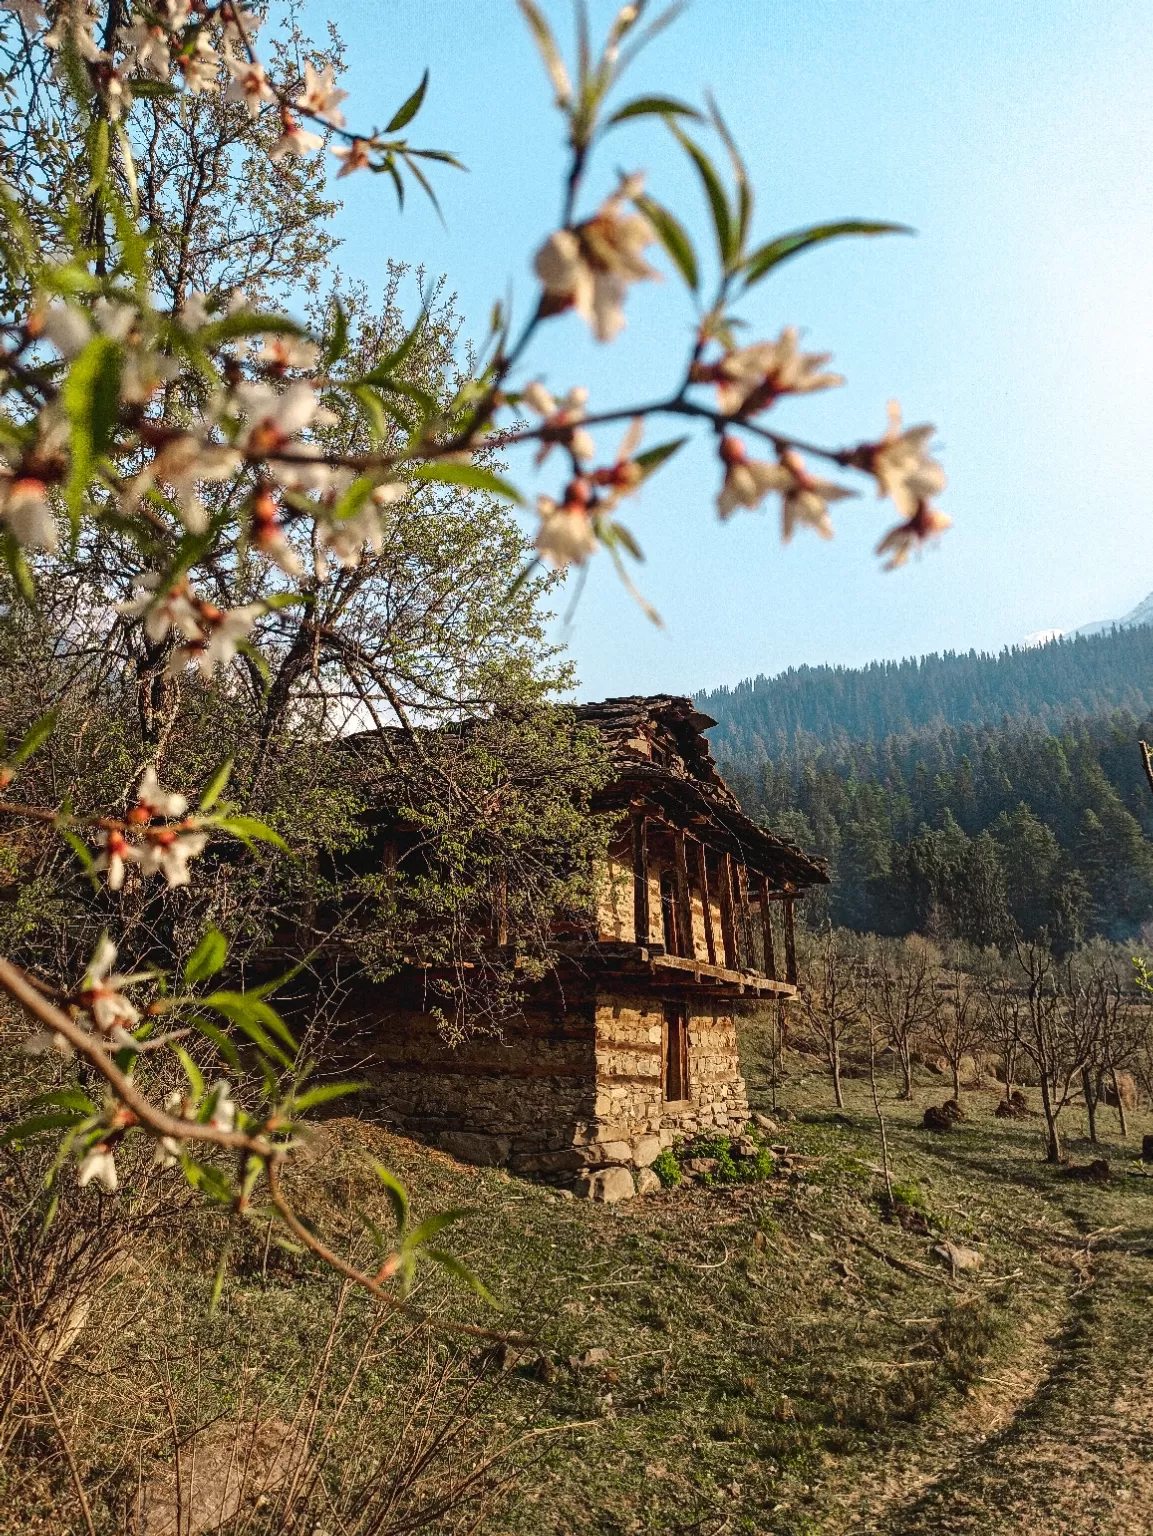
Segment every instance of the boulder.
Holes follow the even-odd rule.
[[[1141,1157],[1143,1162],[1148,1163],[1153,1163],[1153,1135],[1144,1135],[1142,1142],[1142,1150]]]
[[[922,1123],[924,1129],[938,1133],[950,1132],[954,1124],[954,1118],[946,1113],[941,1106],[929,1106],[924,1113]]]
[[[1060,1176],[1070,1180],[1103,1184],[1111,1182],[1112,1175],[1109,1163],[1103,1159],[1097,1159],[1085,1165],[1069,1165],[1061,1170]]]
[[[750,1136],[742,1136],[735,1139],[733,1143],[733,1150],[741,1157],[748,1158],[755,1157],[760,1149],[758,1143]]]
[[[935,1245],[932,1251],[934,1255],[949,1264],[954,1273],[976,1270],[982,1266],[984,1261],[983,1256],[976,1250],[947,1241]]]
[[[643,1195],[658,1192],[662,1187],[660,1179],[651,1167],[643,1167],[638,1172],[635,1180],[636,1194]]]
[[[694,1157],[686,1160],[682,1166],[684,1171],[697,1176],[714,1173],[718,1165],[716,1158],[702,1157]]]
[[[638,1168],[644,1169],[649,1167],[655,1160],[662,1149],[661,1138],[657,1135],[647,1135],[641,1137],[637,1140],[633,1149],[633,1161]]]
[[[614,1203],[631,1198],[637,1193],[632,1173],[622,1165],[597,1170],[579,1179],[575,1187],[575,1194],[580,1197],[604,1203]]]
[[[191,1437],[180,1449],[178,1482],[176,1463],[158,1463],[143,1473],[136,1504],[135,1536],[198,1536],[230,1525],[237,1515],[285,1483],[301,1464],[306,1453],[304,1435],[287,1423],[274,1419],[261,1423],[221,1420]]]
[[[497,1166],[507,1162],[511,1149],[511,1140],[507,1137],[462,1131],[445,1131],[438,1138],[439,1146],[459,1161],[481,1166]]]
[[[768,1116],[758,1112],[752,1115],[752,1121],[759,1129],[769,1134],[777,1134],[779,1129],[778,1124]]]
[[[597,1144],[596,1150],[599,1161],[606,1163],[629,1164],[633,1159],[633,1149],[629,1142],[622,1140],[613,1140]]]
[[[1127,1110],[1135,1110],[1138,1102],[1137,1084],[1131,1073],[1119,1071],[1116,1075],[1117,1081],[1116,1090],[1111,1079],[1106,1077],[1101,1084],[1100,1101],[1115,1108],[1119,1104]]]

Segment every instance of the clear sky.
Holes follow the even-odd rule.
[[[900,398],[908,422],[935,421],[950,485],[941,502],[956,524],[938,547],[895,574],[881,574],[871,551],[891,512],[871,498],[834,508],[839,534],[831,545],[803,533],[782,549],[772,513],[715,522],[716,464],[703,440],[653,480],[624,516],[648,555],[636,580],[666,620],[657,631],[620,590],[607,559],[596,562],[567,636],[586,695],[691,690],[803,663],[849,663],[943,649],[998,648],[1034,631],[1123,614],[1153,586],[1153,4],[1135,0],[697,0],[641,60],[624,91],[664,90],[697,101],[711,87],[745,152],[759,196],[754,239],[832,217],[878,217],[914,225],[918,237],[842,242],[798,258],[756,289],[745,309],[752,340],[795,322],[813,350],[831,350],[848,386],[774,412],[784,429],[833,445],[879,434],[888,397]],[[350,123],[382,124],[429,65],[429,100],[414,126],[416,141],[460,151],[470,174],[437,168],[445,226],[415,194],[400,215],[384,177],[342,180],[342,266],[377,286],[389,256],[445,273],[472,331],[482,333],[494,299],[512,291],[520,315],[532,302],[531,254],[556,222],[564,154],[562,122],[512,0],[309,0],[312,25],[332,14],[350,46]],[[586,382],[596,409],[646,398],[675,380],[692,324],[688,297],[674,276],[631,289],[626,334],[608,348],[595,346],[572,315],[547,326],[528,366],[556,391]],[[652,193],[678,210],[704,251],[709,233],[699,192],[665,131],[655,122],[611,135],[592,176],[583,213],[613,184],[615,167],[647,169]],[[569,0],[541,0],[566,45],[572,40]],[[559,491],[552,460],[536,490]],[[602,29],[616,8],[593,2]]]

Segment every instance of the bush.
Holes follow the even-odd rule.
[[[682,1172],[672,1148],[663,1148],[651,1165],[660,1180],[663,1187],[672,1187],[682,1182]]]

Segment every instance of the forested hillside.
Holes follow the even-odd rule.
[[[748,812],[830,859],[835,879],[828,898],[832,920],[859,929],[895,934],[917,931],[984,944],[1007,942],[1013,924],[1029,936],[1045,925],[1062,948],[1097,933],[1120,939],[1133,936],[1153,915],[1153,800],[1142,772],[1136,741],[1153,733],[1153,718],[1118,712],[1107,718],[1069,721],[1055,733],[1036,721],[921,728],[870,742],[794,745],[766,761],[721,754],[722,768]]]
[[[1005,717],[1057,726],[1071,717],[1098,717],[1121,709],[1140,717],[1153,710],[1153,628],[1142,626],[1090,637],[1057,640],[1040,647],[1007,649],[998,655],[974,652],[937,654],[895,662],[878,662],[859,669],[826,666],[793,668],[773,678],[760,677],[737,685],[696,694],[698,706],[719,719],[711,738],[718,757],[750,762],[774,761],[793,745],[852,741],[883,742],[888,736],[934,727],[1001,723]]]

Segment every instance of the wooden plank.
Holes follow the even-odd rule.
[[[726,966],[734,970],[739,969],[740,965],[735,917],[735,903],[733,885],[733,862],[731,854],[726,852],[722,857],[720,886],[722,934]]]
[[[748,873],[747,868],[743,862],[737,863],[738,920],[743,949],[742,968],[752,971],[758,970],[753,939]]]
[[[751,976],[744,972],[681,957],[665,955],[652,955],[650,963],[653,970],[665,970],[698,976],[703,980],[713,980],[727,985],[743,986],[788,997],[795,994],[796,987],[784,981],[755,975]]]
[[[784,927],[786,978],[790,984],[796,985],[797,980],[797,971],[795,941],[794,910],[794,900],[791,896],[784,899]]]
[[[764,972],[769,977],[775,979],[777,975],[774,948],[774,939],[771,920],[771,908],[767,878],[762,874],[759,878],[759,887],[760,909],[764,958]]]
[[[697,841],[697,853],[698,875],[702,901],[705,939],[708,962],[713,965],[717,964],[716,943],[712,915],[707,866],[707,856],[705,846],[702,842]]]
[[[650,937],[647,824],[644,814],[634,814],[633,819],[634,924],[636,942],[640,945],[646,944]]]
[[[689,958],[695,958],[695,948],[684,833],[678,829],[674,836],[674,869],[678,939],[678,953]]]

